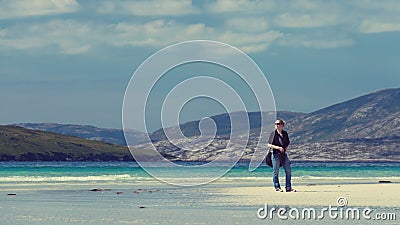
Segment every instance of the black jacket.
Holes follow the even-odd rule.
[[[279,138],[280,135],[279,134],[277,131],[278,130],[275,130],[270,134],[268,143],[273,145],[282,147],[286,150],[287,147],[289,146],[290,142],[287,132],[283,130],[282,133],[282,144],[280,143]],[[276,149],[273,149],[273,153],[279,153],[280,151]]]

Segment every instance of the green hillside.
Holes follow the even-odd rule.
[[[94,141],[76,137],[53,133],[35,130],[31,130],[14,126],[0,126],[0,161],[84,161],[132,161],[133,159],[127,147],[105,143],[98,141]]]

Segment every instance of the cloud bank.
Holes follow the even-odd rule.
[[[235,46],[250,54],[265,51],[271,46],[297,47],[327,49],[351,46],[356,42],[354,36],[386,32],[400,32],[400,8],[397,1],[345,1],[339,2],[298,0],[300,1],[264,1],[246,0],[232,1],[224,0],[197,2],[176,0],[172,1],[153,0],[149,1],[111,1],[107,0],[92,2],[88,1],[64,0],[40,1],[41,0],[21,1],[1,0],[0,5],[0,41],[0,50],[10,50],[52,52],[63,54],[84,54],[105,46],[118,48],[125,47],[145,47],[158,48],[182,41],[197,39],[209,39],[224,42]]]

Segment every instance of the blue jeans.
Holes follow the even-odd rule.
[[[271,157],[272,158],[273,170],[273,181],[275,189],[282,188],[280,187],[279,178],[279,169],[281,165],[281,161],[282,157],[286,157],[285,158],[283,165],[282,165],[285,171],[286,177],[286,185],[285,187],[287,191],[291,190],[292,186],[291,185],[291,167],[290,165],[291,163],[288,157],[287,158],[287,154],[278,153],[274,153]]]

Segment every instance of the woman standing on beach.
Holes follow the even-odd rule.
[[[268,143],[268,147],[273,150],[273,154],[271,155],[273,168],[273,181],[276,192],[283,192],[280,186],[279,179],[278,174],[279,176],[279,167],[283,166],[286,176],[286,192],[296,192],[296,190],[292,188],[291,183],[291,163],[286,153],[287,148],[290,143],[287,131],[282,130],[285,124],[285,121],[281,119],[277,119],[275,123],[275,130],[270,134]]]

